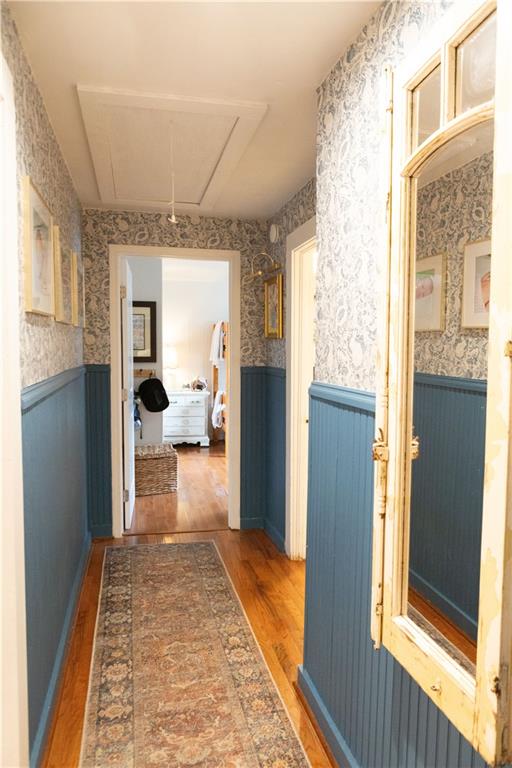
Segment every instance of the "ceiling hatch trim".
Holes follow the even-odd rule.
[[[174,164],[176,188],[176,209],[182,212],[206,214],[213,213],[215,204],[253,137],[268,108],[266,103],[184,97],[78,85],[77,92],[94,168],[100,199],[105,206],[164,210],[168,209],[170,200],[171,158],[171,123],[174,143]]]

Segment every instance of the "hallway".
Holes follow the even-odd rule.
[[[245,532],[225,530],[208,534],[194,533],[163,536],[130,536],[120,540],[104,540],[94,542],[80,598],[52,726],[45,755],[42,764],[45,768],[72,768],[78,765],[87,692],[104,552],[107,546],[133,546],[138,544],[173,543],[212,540],[216,544],[236,590],[271,673],[311,763],[314,768],[328,768],[331,764],[324,748],[296,692],[297,665],[302,661],[304,609],[305,568],[304,562],[292,562],[277,550],[264,532],[255,530]]]
[[[134,514],[131,527],[126,531],[126,535],[174,533],[197,531],[211,531],[228,529],[228,496],[227,463],[224,451],[224,443],[213,444],[208,448],[200,448],[196,446],[178,445],[178,492],[148,496],[136,497]]]
[[[0,469],[2,646],[0,768],[329,768],[483,768],[512,764],[512,547],[512,258],[512,169],[508,137],[512,135],[512,0],[356,0],[89,2],[2,0],[0,7],[0,237],[7,267],[0,274],[3,357]]]

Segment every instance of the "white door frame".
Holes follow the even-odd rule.
[[[139,256],[218,261],[227,261],[229,265],[230,365],[228,386],[230,417],[228,421],[229,437],[228,468],[229,487],[228,500],[228,526],[233,529],[240,529],[240,430],[241,408],[240,379],[240,251],[152,246],[137,246],[109,245],[110,299],[111,405],[112,485],[112,507],[113,537],[123,536],[123,468],[121,408],[116,406],[121,402],[121,354],[120,291],[120,264],[122,258]]]
[[[5,265],[11,265],[0,270],[0,299],[2,310],[0,317],[0,331],[3,342],[3,369],[0,381],[0,395],[2,406],[0,413],[0,506],[2,510],[0,536],[1,588],[0,633],[1,665],[1,680],[0,765],[26,767],[29,761],[25,577],[22,443],[21,430],[21,396],[19,307],[18,194],[16,170],[16,141],[14,97],[12,79],[4,57],[0,56],[0,243]]]
[[[301,410],[301,308],[302,262],[300,256],[305,250],[310,248],[316,237],[316,217],[313,217],[288,235],[286,242],[286,414],[286,514],[285,551],[292,560],[305,558],[306,548],[307,478],[300,471],[300,466],[307,466],[307,449],[300,438]]]

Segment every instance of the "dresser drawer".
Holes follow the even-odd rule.
[[[206,397],[202,396],[193,395],[185,394],[179,394],[177,395],[173,394],[169,396],[169,403],[171,408],[178,406],[179,407],[200,407],[204,409],[206,400]]]
[[[181,425],[186,426],[190,426],[204,428],[205,420],[204,416],[189,416],[191,417],[183,416],[178,417],[170,416],[166,419],[166,426],[172,427]]]
[[[164,429],[164,435],[167,439],[177,435],[181,436],[192,435],[199,436],[203,434],[203,428],[198,429],[198,428],[192,425],[167,425]]]
[[[195,416],[204,417],[205,411],[204,406],[199,405],[187,406],[171,406],[165,411],[164,418],[166,419],[170,417],[185,416]]]

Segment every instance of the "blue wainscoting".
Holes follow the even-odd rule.
[[[266,461],[266,498],[264,528],[278,548],[283,551],[285,543],[286,469],[286,374],[283,368],[266,367],[266,435],[264,449],[264,454]]]
[[[112,495],[110,397],[110,365],[86,365],[86,408],[87,430],[87,476],[89,519],[89,526],[93,537],[110,537],[112,533]]]
[[[383,649],[375,651],[370,639],[370,615],[373,471],[371,448],[374,432],[374,395],[330,385],[314,384],[311,388],[307,558],[304,662],[299,675],[299,684],[319,722],[339,765],[362,768],[483,768],[484,762],[396,661]]]
[[[22,393],[22,417],[26,582],[26,600],[29,712],[29,731],[32,767],[38,765],[51,714],[66,647],[90,545],[87,514],[86,421],[85,398],[85,369],[81,367],[63,373],[27,388]]]
[[[241,372],[241,529],[265,528],[278,547],[284,548],[285,522],[285,412],[286,383],[284,369],[263,367],[242,367]],[[87,448],[89,525],[93,537],[112,536],[110,407],[110,365],[86,365]]]
[[[242,529],[263,528],[264,524],[266,500],[266,463],[265,459],[266,439],[266,367],[242,367],[241,372],[241,452],[240,523]]]
[[[286,422],[286,385],[285,370],[278,368],[262,367],[242,367],[241,372],[241,529],[264,528],[279,549],[284,549],[285,527],[285,444]]]
[[[435,605],[460,628],[476,640],[477,632],[485,438],[486,381],[421,374],[416,374],[414,388],[414,424],[420,439],[420,455],[413,465],[411,521],[410,584]]]

